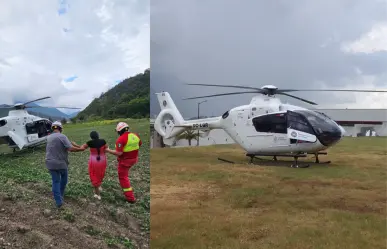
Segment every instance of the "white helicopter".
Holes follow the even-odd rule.
[[[261,88],[230,85],[192,84],[187,85],[223,87],[246,89],[251,91],[225,93],[198,97],[186,98],[193,99],[249,93],[258,93],[252,99],[250,104],[236,107],[226,112],[222,116],[210,118],[191,120],[184,120],[168,92],[156,93],[161,109],[155,121],[154,128],[163,138],[165,144],[171,145],[176,137],[188,129],[196,129],[208,134],[211,129],[222,129],[247,152],[246,156],[251,158],[251,164],[256,156],[273,156],[273,160],[277,161],[277,156],[286,157],[294,157],[294,163],[291,167],[298,167],[298,157],[306,157],[308,153],[315,155],[316,159],[315,163],[320,163],[318,155],[327,155],[323,151],[339,142],[345,134],[345,129],[329,117],[320,112],[293,105],[281,103],[280,99],[275,95],[285,95],[313,105],[318,104],[289,94],[287,92],[303,91],[378,92],[387,92],[386,90],[311,90],[279,89],[272,85],[266,85]]]
[[[0,107],[2,109],[10,109],[8,115],[8,116],[0,118],[0,144],[6,144],[15,152],[17,148],[21,150],[28,148],[32,148],[46,143],[47,136],[51,133],[51,126],[52,122],[50,120],[29,114],[25,109],[32,108],[57,108],[80,109],[75,107],[57,107],[35,106],[27,106],[27,104],[50,98],[52,97],[45,97],[22,103],[18,103],[11,107]]]

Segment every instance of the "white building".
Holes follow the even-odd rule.
[[[346,131],[346,136],[351,136],[353,137],[370,135],[383,136],[387,136],[387,109],[318,109],[319,112],[326,114],[342,126],[343,126]],[[199,145],[227,144],[235,142],[222,130],[212,130],[207,137],[201,138],[199,140]],[[162,142],[162,137],[153,129],[154,119],[151,119],[151,147],[159,147]],[[184,140],[176,141],[176,146],[188,146],[188,141]],[[196,145],[197,141],[192,139],[192,145]]]
[[[346,136],[350,136],[354,137],[367,135],[367,130],[369,134],[370,133],[375,132],[377,136],[387,136],[387,109],[319,109],[319,111],[324,113],[330,117],[338,123],[343,126],[346,131]]]

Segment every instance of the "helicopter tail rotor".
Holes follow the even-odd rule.
[[[184,132],[185,128],[181,127],[174,127],[184,123],[184,119],[182,116],[168,92],[164,92],[160,93],[156,93],[161,110],[160,114],[158,116],[155,121],[154,127],[157,132],[163,137],[168,140],[168,139],[176,136]]]
[[[196,119],[194,120],[184,120],[181,114],[175,105],[174,102],[168,92],[163,92],[161,93],[156,93],[160,105],[161,111],[155,121],[154,126],[155,130],[162,136],[165,144],[172,145],[176,141],[176,137],[184,132],[192,132],[193,130],[197,130],[199,136],[206,136],[211,129],[222,129],[221,117]],[[198,132],[201,131],[201,134]]]

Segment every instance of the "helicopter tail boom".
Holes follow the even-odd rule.
[[[183,127],[193,129],[206,131],[212,129],[218,129],[222,128],[222,127],[220,123],[221,117],[215,117],[213,118],[209,118],[199,119],[184,121],[184,123],[180,125],[175,125],[175,127]]]

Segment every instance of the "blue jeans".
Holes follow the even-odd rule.
[[[64,192],[68,181],[68,170],[66,169],[61,169],[59,170],[49,170],[50,173],[52,178],[52,190],[56,204],[59,208],[63,203]]]

